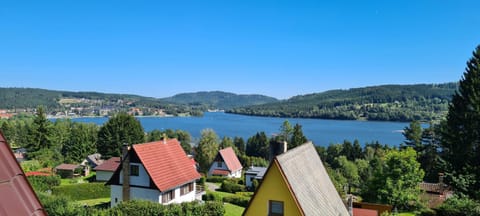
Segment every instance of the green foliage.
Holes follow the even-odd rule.
[[[233,196],[229,196],[223,197],[223,202],[227,202],[233,204],[243,207],[247,207],[250,200],[250,198],[248,197],[236,195],[231,195]]]
[[[279,141],[285,141],[289,142],[291,138],[293,130],[293,129],[289,121],[287,120],[285,120],[280,128],[280,132],[279,136],[281,140]],[[290,147],[291,146],[287,147],[290,148]]]
[[[307,138],[304,135],[302,130],[302,126],[297,123],[293,128],[292,133],[292,135],[290,140],[288,143],[288,149],[292,149],[307,142]]]
[[[246,151],[246,155],[251,156],[265,158],[263,159],[268,159],[269,155],[269,140],[265,133],[266,132],[257,132],[254,136],[250,137],[247,141]]]
[[[46,118],[45,109],[43,106],[39,106],[32,124],[30,126],[28,132],[28,140],[26,146],[28,153],[28,157],[34,159],[40,158],[46,154],[47,150],[53,150],[54,146],[52,141],[53,127],[52,123]]]
[[[228,180],[225,180],[221,185],[220,190],[225,192],[230,193],[242,192],[246,191],[246,189],[245,185],[238,184]]]
[[[55,186],[59,186],[61,182],[60,179],[60,177],[56,175],[53,175],[49,176],[28,176],[27,178],[30,184],[36,192],[44,192],[48,190],[52,190]]]
[[[43,207],[48,215],[53,216],[70,216],[85,215],[83,207],[79,206],[79,205],[72,202],[71,201],[71,200],[64,196],[49,195],[44,193],[37,193],[38,196],[41,203],[42,203]]]
[[[215,132],[211,129],[204,129],[201,133],[201,138],[199,143],[196,149],[196,161],[199,163],[200,169],[203,172],[209,171],[208,170],[219,150],[218,137]]]
[[[347,90],[334,90],[321,93],[297,96],[282,101],[260,105],[242,107],[229,110],[227,112],[250,115],[280,117],[284,118],[289,117],[315,118],[332,119],[348,119],[352,120],[357,119],[393,121],[432,120],[440,120],[446,112],[451,95],[457,88],[457,83],[448,83],[444,84],[393,85],[388,85],[358,88],[354,88]]]
[[[480,45],[475,50],[471,59],[467,62],[467,66],[460,83],[459,88],[452,97],[452,101],[449,107],[446,123],[443,127],[441,144],[443,151],[443,157],[447,164],[447,182],[455,189],[457,193],[465,194],[475,199],[480,199],[480,130]]]
[[[239,155],[238,158],[241,163],[243,167],[255,166],[266,167],[269,165],[269,162],[265,159],[261,157],[248,156],[244,155]]]
[[[436,212],[438,216],[476,216],[480,215],[480,203],[477,202],[471,199],[464,197],[465,198],[453,197],[449,199],[448,199],[441,205],[436,209]]]
[[[422,180],[424,175],[424,171],[420,169],[420,165],[416,160],[416,153],[411,147],[400,151],[396,150],[389,150],[381,161],[383,161],[382,166],[374,171],[373,179],[368,182],[368,189],[375,197],[363,197],[370,202],[378,202],[393,205],[397,207],[401,210],[406,209],[412,209],[417,207],[419,203],[419,198],[420,190],[418,185]]]
[[[242,155],[245,154],[246,146],[245,147],[245,142],[242,137],[234,137],[234,145],[239,152],[240,154],[238,155]]]
[[[56,187],[52,188],[52,195],[62,195],[70,198],[73,200],[84,200],[108,197],[110,196],[110,187],[103,184],[105,183],[80,183],[82,184],[63,185]]]
[[[168,138],[176,138],[180,143],[186,154],[190,154],[192,152],[192,148],[190,144],[191,140],[191,136],[187,131],[167,129],[163,131],[156,129],[153,130],[147,133],[146,140],[148,142],[163,140],[165,134]]]
[[[228,109],[236,107],[268,103],[277,101],[277,99],[261,95],[238,95],[236,94],[218,91],[212,91],[210,92],[206,92],[186,93],[178,94],[172,97],[162,99],[163,101],[172,102],[178,104],[190,105],[203,106],[210,109]]]
[[[222,197],[216,193],[208,192],[207,193],[202,195],[202,200],[207,201],[222,201]]]
[[[422,129],[419,121],[412,121],[409,125],[409,126],[404,128],[404,130],[403,134],[406,140],[405,142],[406,146],[412,147],[417,153],[420,149],[421,151],[422,143]]]
[[[197,216],[223,216],[225,212],[222,202],[213,202],[209,201],[204,204],[201,204],[197,202],[186,203],[165,205],[148,201],[142,200],[132,200],[127,202],[122,202],[118,205],[108,211],[110,215],[117,215],[140,216]]]
[[[99,128],[96,124],[76,123],[72,123],[70,126],[70,131],[69,136],[64,145],[62,151],[65,156],[65,161],[69,163],[79,163],[83,161],[86,156],[97,152],[97,148],[96,145]]]
[[[209,176],[211,177],[207,177],[206,180],[208,182],[217,183],[221,183],[225,180],[227,180],[227,178],[222,176]]]
[[[29,161],[24,161],[21,163],[20,164],[22,169],[26,174],[26,172],[35,171],[41,168],[43,168],[38,160],[27,160]]]
[[[98,135],[97,145],[99,153],[105,158],[116,157],[121,156],[121,150],[124,143],[131,145],[144,142],[144,131],[139,121],[132,116],[125,113],[119,113],[109,119],[100,129]]]

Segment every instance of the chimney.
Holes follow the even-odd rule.
[[[124,143],[122,147],[122,158],[123,156],[122,165],[122,170],[123,174],[122,176],[123,180],[122,189],[122,201],[129,201],[130,199],[130,162],[128,152],[129,148],[127,143]]]
[[[166,142],[168,138],[169,137],[165,134],[167,133],[163,133],[163,144],[166,144]]]
[[[269,158],[270,162],[278,155],[285,153],[287,150],[287,142],[285,141],[280,141],[272,140],[270,143],[270,147]]]

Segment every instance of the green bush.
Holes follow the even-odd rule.
[[[443,204],[439,206],[436,210],[438,216],[476,216],[480,215],[480,203],[474,201],[474,200],[467,198],[452,197],[452,198],[446,200]]]
[[[253,192],[237,192],[234,194],[241,196],[248,197],[252,197],[253,196]]]
[[[126,202],[122,202],[118,205],[111,209],[93,211],[91,215],[96,215],[100,216],[107,215],[117,215],[140,216],[183,216],[181,215],[190,216],[220,216],[224,215],[225,211],[222,202],[207,202],[203,204],[196,202],[184,203],[178,204],[164,205],[144,200],[133,200]]]
[[[250,200],[250,198],[249,197],[234,195],[230,196],[228,196],[223,198],[223,202],[227,202],[233,204],[243,207],[247,207]]]
[[[234,183],[233,183],[229,181],[224,181],[221,186],[220,189],[222,191],[230,193],[242,192],[246,191],[246,189],[245,185],[241,185]]]
[[[418,213],[417,215],[422,216],[435,216],[437,215],[435,211],[431,209],[425,208],[423,209],[421,209]]]
[[[227,180],[227,178],[226,177],[218,176],[210,176],[212,177],[207,177],[206,181],[208,182],[217,183],[221,183],[225,180]]]
[[[73,200],[81,200],[94,199],[99,198],[110,197],[110,187],[103,184],[105,183],[81,183],[83,184],[61,185],[63,186],[54,187],[52,190],[52,194],[57,195],[61,194],[62,195],[69,197]]]
[[[55,175],[51,175],[53,176],[28,176],[27,178],[30,184],[36,192],[44,192],[48,190],[53,190],[51,189],[55,186],[59,186],[61,182],[60,177]]]
[[[42,168],[40,162],[37,160],[27,160],[29,161],[24,161],[21,163],[20,164],[22,169],[26,174],[26,172],[35,171],[41,168]]]
[[[202,177],[198,180],[197,184],[202,185],[200,186],[205,186],[206,178],[205,176],[200,176]]]
[[[209,192],[205,193],[207,194],[202,195],[202,200],[207,201],[222,201],[222,198],[217,194]]]
[[[67,197],[61,196],[50,195],[42,193],[38,193],[38,196],[44,208],[48,215],[53,216],[68,216],[85,215],[84,208],[70,201]]]

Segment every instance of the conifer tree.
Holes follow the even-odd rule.
[[[447,176],[447,180],[454,188],[458,192],[469,195],[473,198],[480,199],[480,103],[480,46],[478,46],[473,53],[473,57],[467,62],[467,66],[459,85],[459,89],[455,93],[452,98],[442,136],[442,142],[443,156],[447,164],[446,168]]]

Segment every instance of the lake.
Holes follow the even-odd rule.
[[[192,137],[198,139],[202,130],[208,128],[213,129],[220,138],[224,136],[234,137],[238,136],[242,137],[246,140],[257,132],[263,131],[269,136],[279,133],[280,127],[285,119],[293,125],[297,123],[301,125],[305,136],[316,145],[323,146],[327,146],[332,143],[340,143],[346,140],[352,141],[357,138],[362,145],[368,142],[378,141],[382,144],[397,145],[401,144],[405,140],[401,132],[409,123],[395,122],[361,121],[339,120],[308,119],[292,118],[280,118],[247,116],[217,112],[206,112],[203,117],[140,117],[138,118],[145,130],[147,132],[157,129],[163,130],[168,129],[179,129],[187,131],[192,135]],[[78,118],[72,119],[72,121],[94,123],[102,125],[109,119],[104,117],[89,118]]]

